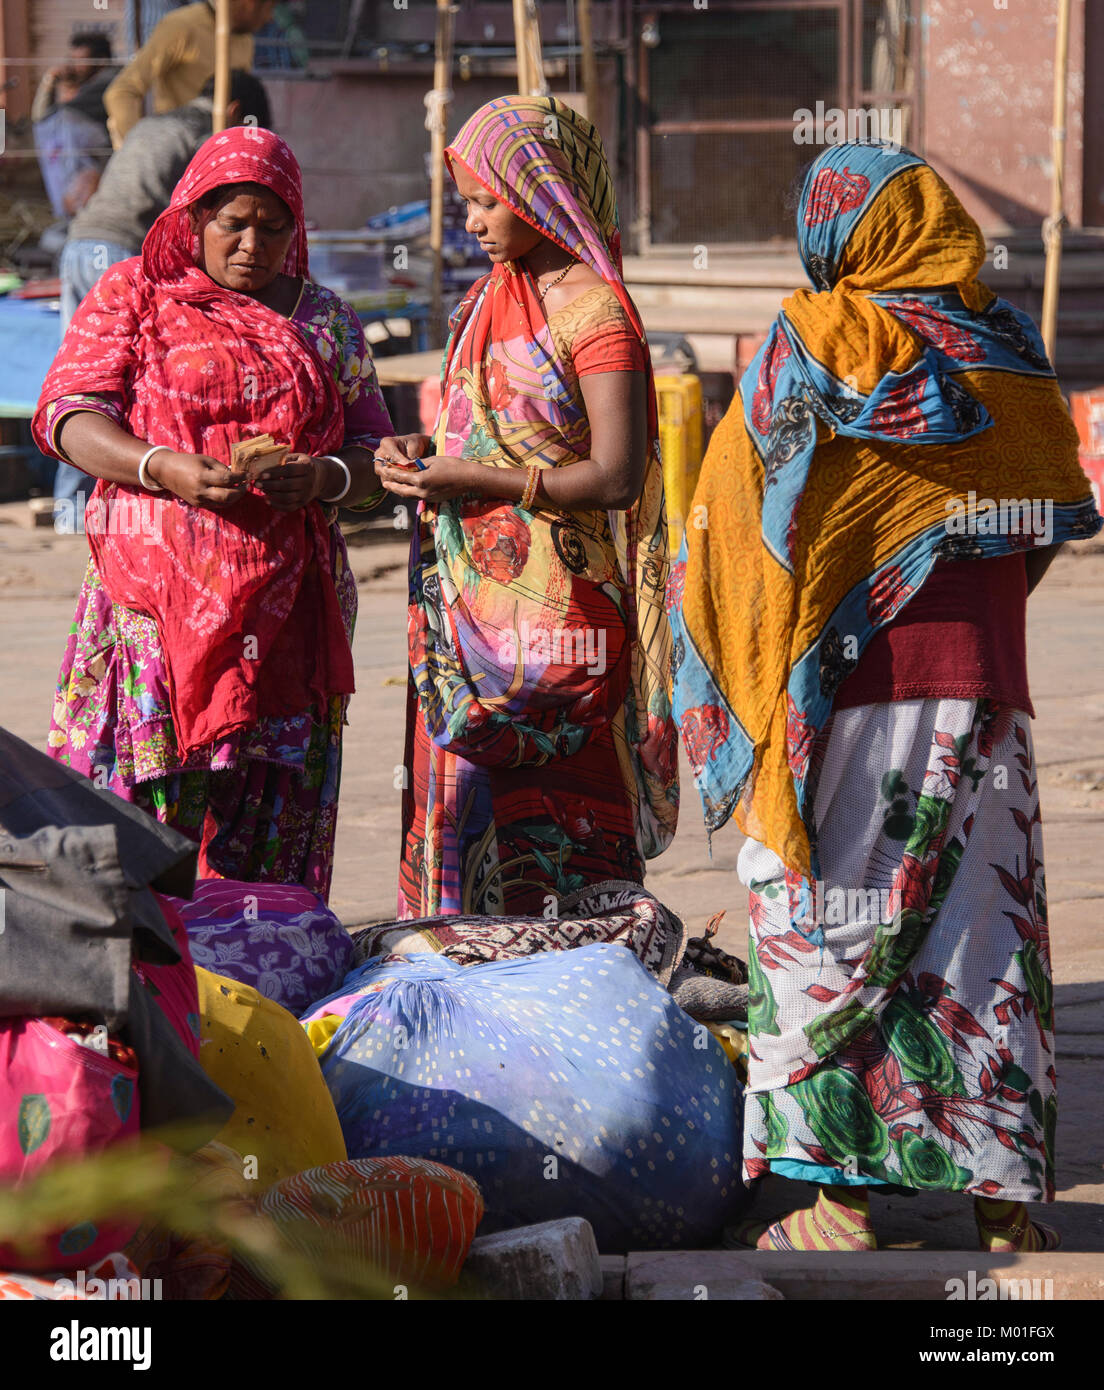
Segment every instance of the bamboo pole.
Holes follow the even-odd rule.
[[[1066,121],[1070,11],[1070,0],[1058,0],[1057,25],[1054,67],[1054,100],[1052,124],[1052,181],[1050,214],[1042,226],[1046,255],[1042,314],[1042,334],[1048,357],[1053,365],[1055,359],[1063,232],[1066,222],[1064,192],[1064,172],[1066,149]]]
[[[590,0],[576,0],[579,42],[581,53],[582,84],[586,102],[586,116],[597,128],[597,113],[598,87],[597,68],[593,42]]]
[[[525,0],[525,34],[527,50],[527,62],[529,87],[527,95],[548,95],[548,85],[544,74],[538,0]]]
[[[217,133],[225,129],[226,113],[230,97],[230,0],[215,0],[216,21],[215,36],[215,76],[212,125],[213,133]]]
[[[354,0],[352,4],[345,38],[342,49],[342,57],[346,59],[352,57],[365,6],[366,0]]]
[[[434,89],[426,98],[427,110],[426,125],[431,133],[430,243],[432,263],[431,318],[430,329],[433,345],[442,346],[444,339],[443,277],[443,233],[445,174],[444,153],[447,141],[448,109],[452,99],[451,78],[455,6],[448,0],[437,0],[437,17],[435,47]]]
[[[529,95],[531,85],[529,67],[529,47],[527,39],[528,22],[526,0],[513,0],[513,12],[515,36],[515,44],[518,73],[518,94]]]

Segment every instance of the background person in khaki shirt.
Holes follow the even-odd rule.
[[[146,93],[152,90],[154,115],[179,108],[198,96],[215,69],[215,15],[212,0],[202,0],[168,14],[155,28],[147,43],[108,87],[103,98],[108,114],[108,127],[114,148],[118,149],[126,133],[143,117]],[[253,35],[272,19],[276,0],[230,0],[230,67],[247,71],[252,67],[254,47]]]

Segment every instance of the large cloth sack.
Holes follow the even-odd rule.
[[[479,1187],[471,1177],[438,1163],[408,1157],[384,1157],[341,1162],[303,1172],[271,1188],[261,1200],[259,1211],[273,1220],[286,1238],[301,1251],[326,1262],[332,1274],[352,1279],[375,1273],[385,1285],[404,1284],[417,1291],[455,1285],[485,1208]],[[391,1298],[394,1289],[386,1286],[380,1291]]]
[[[191,899],[173,899],[186,927],[194,963],[250,986],[298,1016],[337,987],[353,963],[353,943],[340,920],[318,895],[299,885],[239,882],[232,880],[200,880]]]
[[[193,891],[196,862],[195,845],[178,833],[0,728],[0,888],[4,895],[4,920],[0,938],[0,1019],[45,1018],[88,1019],[118,1035],[137,1055],[142,1127],[187,1134],[198,1145],[216,1132],[230,1110],[225,1098],[206,1078],[196,1059],[194,981],[186,934],[165,893],[184,895]]]
[[[712,1242],[743,1201],[738,1173],[742,1089],[719,1043],[688,1017],[625,947],[603,944],[468,967],[435,955],[371,961],[351,973],[332,1002],[320,1004],[304,1022],[334,1014],[342,1019],[320,1058],[352,1157],[407,1155],[438,1160],[477,1178],[486,1202],[485,1232],[577,1214],[590,1221],[603,1251],[698,1246]]]
[[[150,1123],[140,1078],[144,1069],[153,1072],[162,1086],[176,1084],[189,1089],[189,1108],[203,1108],[208,1098],[224,1103],[210,1126],[215,1129],[229,1109],[195,1064],[181,1065],[199,1054],[198,991],[184,927],[169,898],[154,894],[167,930],[179,953],[179,959],[158,962],[135,959],[131,968],[130,1017],[121,1034],[108,1033],[106,1026],[54,1017],[0,1019],[0,1182],[19,1185],[53,1162],[90,1156],[127,1140]],[[37,1251],[20,1253],[0,1244],[0,1267],[58,1271],[87,1269],[98,1260],[123,1249],[139,1223],[122,1216],[95,1225],[76,1214],[66,1229],[52,1233]],[[167,1043],[173,1043],[174,1056],[166,1059]],[[140,1012],[132,1006],[139,1001],[147,1006]],[[173,1114],[171,1104],[162,1113]]]
[[[243,1156],[249,1177],[256,1176],[257,1192],[302,1170],[347,1158],[339,1123],[310,1042],[293,1015],[252,988],[196,966],[201,1030],[200,1062],[209,1077],[235,1102],[233,1115],[215,1139]]]
[[[480,964],[494,960],[517,959],[547,951],[574,949],[599,942],[615,943],[626,947],[667,987],[688,946],[686,928],[678,916],[637,883],[623,880],[609,880],[589,885],[560,899],[555,917],[445,915],[376,924],[357,933],[353,954],[357,965],[375,956],[431,951],[448,957],[463,965]]]
[[[136,1135],[139,1127],[138,1069],[134,1050],[103,1034],[106,1052],[79,1040],[93,1028],[67,1024],[65,1020],[25,1019],[0,1020],[0,1183],[13,1186],[33,1177],[52,1162],[89,1156]],[[0,1268],[31,1271],[87,1269],[103,1257],[121,1249],[132,1235],[138,1221],[117,1220],[94,1225],[75,1212],[71,1225],[50,1235],[34,1250],[19,1250],[0,1243]]]

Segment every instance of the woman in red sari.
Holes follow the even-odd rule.
[[[40,448],[98,478],[87,521],[91,558],[60,675],[48,744],[53,755],[201,842],[200,870],[205,876],[301,883],[325,896],[330,884],[344,714],[354,684],[350,643],[357,593],[331,503],[373,505],[380,495],[371,454],[391,428],[355,312],[309,278],[300,170],[287,144],[262,128],[236,128],[211,137],[198,151],[138,256],[112,267],[82,302],[44,385],[33,428]],[[233,443],[264,433],[291,447],[285,464],[251,482],[228,469]]]

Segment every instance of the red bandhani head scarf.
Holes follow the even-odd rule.
[[[168,207],[153,224],[142,246],[142,267],[150,282],[172,288],[175,298],[194,300],[224,291],[196,267],[196,247],[188,210],[207,194],[220,187],[251,182],[268,188],[282,199],[293,216],[295,230],[282,271],[289,276],[304,276],[309,273],[300,166],[289,146],[273,132],[254,126],[239,126],[213,136],[200,147],[177,184]]]
[[[214,189],[242,183],[260,184],[284,200],[296,225],[283,273],[308,274],[300,169],[288,145],[271,131],[241,126],[213,136],[200,147],[145,241],[142,256],[113,266],[83,299],[44,385],[34,426],[40,444],[53,450],[44,426],[50,402],[81,393],[106,394],[124,403],[125,426],[136,438],[228,463],[234,441],[269,432],[296,451],[316,456],[339,450],[344,436],[343,413],[334,377],[293,322],[258,301],[217,284],[198,264],[200,244],[188,211]],[[323,710],[328,696],[353,691],[352,659],[332,579],[330,530],[318,503],[290,513],[275,512],[259,492],[251,492],[226,511],[216,512],[165,494],[156,498],[156,526],[89,528],[90,545],[99,574],[113,602],[155,618],[170,676],[174,730],[181,758],[265,718]],[[98,481],[99,516],[118,515],[132,499],[150,500],[140,487]]]

